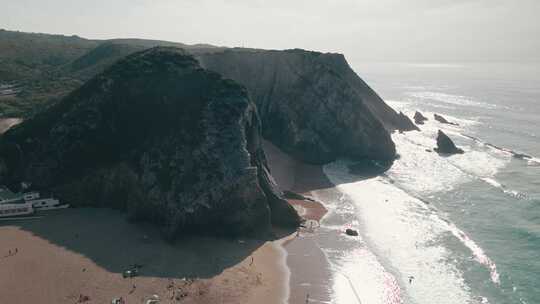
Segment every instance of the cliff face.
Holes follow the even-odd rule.
[[[298,159],[318,164],[330,162],[339,157],[348,157],[360,159],[391,160],[396,152],[388,132],[395,130],[413,130],[417,128],[406,116],[393,110],[351,69],[341,54],[325,54],[300,50],[274,51],[251,49],[229,49],[207,45],[187,45],[173,42],[131,39],[116,39],[104,41],[86,40],[81,38],[9,32],[4,31],[0,36],[0,55],[5,67],[0,67],[0,74],[7,66],[11,74],[10,63],[21,62],[25,64],[13,66],[17,73],[22,73],[20,77],[15,77],[12,81],[21,82],[21,93],[8,102],[0,103],[0,115],[29,117],[57,101],[78,86],[129,54],[156,46],[171,46],[183,48],[198,58],[202,65],[246,86],[253,100],[257,105],[263,124],[263,136]],[[35,64],[26,64],[39,57],[47,61],[56,55],[55,66],[41,65],[34,69]],[[28,50],[40,50],[39,56],[27,56]],[[10,36],[26,43],[12,44]],[[29,73],[36,77],[23,76]]]
[[[382,101],[379,96],[352,71],[342,55],[311,52],[301,50],[273,51],[236,49],[218,52],[196,54],[202,66],[217,72],[246,86],[259,111],[263,124],[264,137],[300,160],[320,164],[332,161],[339,157],[350,157],[356,159],[389,160],[395,158],[395,147],[388,132],[393,129],[410,130],[416,128],[409,119],[395,112]]]
[[[0,183],[32,182],[35,186],[50,189],[63,200],[79,205],[115,207],[126,210],[132,218],[152,221],[162,226],[166,235],[171,237],[184,232],[196,231],[223,234],[244,234],[267,228],[271,223],[295,225],[300,221],[295,211],[281,197],[272,181],[261,146],[260,123],[256,109],[243,87],[212,72],[202,69],[193,57],[177,49],[155,48],[128,56],[88,82],[53,107],[7,132],[0,140]]]

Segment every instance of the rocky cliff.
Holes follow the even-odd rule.
[[[224,80],[219,74],[202,69],[193,57],[178,49],[166,48],[154,48],[128,56],[95,77],[51,108],[7,132],[0,140],[0,183],[15,183],[28,180],[36,187],[50,189],[63,200],[77,205],[104,206],[126,210],[131,218],[151,221],[160,225],[168,236],[194,231],[222,234],[244,234],[267,229],[271,223],[289,225],[297,225],[300,218],[281,196],[273,182],[261,146],[260,121],[255,107],[244,88],[231,80]]]
[[[234,49],[218,52],[196,54],[203,66],[245,85],[258,108],[263,124],[263,136],[298,159],[312,163],[320,164],[332,161],[339,157],[347,157],[359,159],[391,160],[395,155],[395,148],[388,131],[396,129],[409,130],[417,128],[406,116],[397,113],[385,104],[379,96],[353,72],[341,54],[326,54],[301,50],[273,51]]]
[[[173,42],[131,39],[116,39],[104,41],[86,40],[82,38],[8,32],[4,35],[0,34],[0,57],[5,67],[8,62],[14,63],[17,71],[29,69],[35,77],[31,78],[21,76],[12,80],[21,83],[21,93],[11,99],[0,104],[0,116],[19,117],[29,117],[54,103],[78,86],[127,55],[156,46],[172,46],[184,48],[199,59],[202,65],[244,85],[258,108],[263,124],[263,136],[298,159],[317,164],[330,162],[339,157],[389,161],[395,156],[395,148],[388,133],[396,129],[403,131],[418,129],[408,117],[391,109],[349,66],[343,55],[295,50],[278,51],[251,49],[229,49],[207,45],[187,45]],[[55,66],[39,65],[36,69],[30,60],[36,56],[26,56],[27,50],[40,49],[40,58],[59,57]],[[12,39],[29,42],[22,44],[11,44]],[[3,46],[14,46],[8,52]]]

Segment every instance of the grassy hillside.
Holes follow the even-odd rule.
[[[198,50],[223,49],[208,45],[188,45],[166,41],[133,39],[93,40],[81,38],[77,36],[68,36],[0,30],[0,84],[16,84],[20,90],[15,94],[0,94],[0,117],[28,117],[50,105],[78,87],[87,80],[102,71],[113,63],[129,54],[156,46],[170,46],[179,47],[190,50]]]

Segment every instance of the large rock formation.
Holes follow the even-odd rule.
[[[325,163],[340,157],[349,157],[357,159],[391,160],[395,155],[395,149],[388,133],[395,130],[405,131],[418,129],[405,114],[394,112],[349,66],[342,54],[325,54],[300,50],[272,51],[252,49],[229,49],[207,45],[188,45],[172,42],[134,39],[88,40],[82,38],[0,31],[0,53],[3,63],[0,67],[0,73],[9,79],[22,84],[23,91],[8,102],[0,103],[0,114],[27,118],[56,102],[83,83],[126,55],[155,46],[171,46],[183,48],[200,59],[204,66],[221,73],[247,87],[252,99],[259,108],[266,138],[298,159],[316,163]]]
[[[155,48],[128,56],[88,82],[53,107],[7,132],[0,140],[0,183],[31,182],[34,186],[51,190],[64,201],[77,205],[102,206],[124,209],[134,219],[148,220],[160,225],[168,237],[192,231],[226,234],[243,234],[267,229],[271,223],[291,225],[298,225],[298,215],[282,198],[271,177],[261,145],[260,124],[255,105],[251,102],[245,89],[231,80],[223,80],[219,74],[202,69],[193,57],[177,49],[167,48]]]
[[[424,116],[421,112],[417,111],[416,111],[413,118],[414,118],[414,120],[417,125],[421,125],[425,123],[424,122],[428,120],[428,118]]]
[[[453,142],[443,131],[439,130],[438,129],[437,143],[437,147],[433,149],[438,153],[445,154],[463,154],[464,152],[463,150],[457,147],[456,146]]]
[[[132,39],[118,39],[102,41],[71,37],[31,34],[15,32],[0,33],[0,54],[5,64],[0,67],[0,75],[7,68],[9,74],[16,72],[22,74],[12,80],[22,83],[23,92],[8,102],[0,103],[0,110],[4,115],[28,117],[55,103],[70,92],[126,55],[155,46],[171,46],[184,48],[199,59],[203,65],[224,75],[246,86],[253,100],[258,106],[263,124],[264,137],[298,159],[314,163],[327,163],[339,157],[346,157],[362,160],[388,161],[395,157],[395,149],[388,132],[397,131],[419,130],[407,116],[392,110],[349,66],[342,54],[325,54],[300,50],[272,51],[253,49],[229,49],[207,45],[187,45],[173,42]],[[43,58],[43,64],[34,65],[35,58]],[[41,50],[38,57],[33,50]],[[25,40],[25,43],[12,43]],[[53,61],[54,65],[45,64]]]
[[[412,130],[417,128],[405,115],[396,113],[364,82],[360,79],[348,65],[342,54],[325,54],[300,50],[273,51],[233,49],[219,52],[200,53],[196,55],[204,67],[218,72],[246,86],[252,98],[257,105],[263,124],[263,136],[285,151],[297,158],[312,163],[326,163],[334,160],[338,157],[347,157],[359,159],[389,160],[395,158],[395,148],[388,131],[396,129],[405,130]]]

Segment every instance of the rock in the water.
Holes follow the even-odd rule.
[[[533,158],[529,155],[523,153],[513,152],[512,154],[514,158],[521,159],[530,159]]]
[[[406,131],[410,131],[414,130],[419,131],[420,129],[411,121],[409,117],[402,112],[398,112],[398,118],[394,121],[396,121],[397,129],[401,132]]]
[[[455,146],[453,142],[443,131],[439,130],[438,132],[437,141],[437,147],[433,149],[438,153],[445,154],[461,154],[465,152],[461,149]]]
[[[357,159],[389,160],[395,158],[395,147],[387,130],[400,129],[412,130],[417,127],[404,115],[399,115],[393,110],[365,83],[350,68],[342,54],[325,54],[300,50],[274,51],[235,49],[196,55],[203,66],[220,73],[246,86],[257,107],[262,120],[264,137],[286,152],[303,161],[320,164],[332,161],[339,157],[346,157]]]
[[[261,144],[261,126],[255,105],[251,102],[245,89],[231,80],[225,80],[218,74],[203,69],[192,56],[173,48],[155,48],[128,56],[91,80],[53,107],[7,132],[0,140],[0,184],[27,181],[38,187],[51,190],[62,200],[77,206],[95,206],[116,208],[126,210],[132,219],[146,220],[160,225],[168,238],[191,232],[234,235],[266,231],[271,224],[298,225],[300,220],[294,209],[283,199],[270,174]]]
[[[416,111],[414,115],[414,120],[416,124],[420,125],[424,124],[424,122],[428,120],[428,118],[424,116],[421,112],[417,111]]]
[[[358,236],[358,232],[355,230],[349,228],[347,229],[346,229],[345,233],[350,236]]]
[[[450,122],[442,116],[435,113],[434,115],[434,119],[439,122],[442,123],[446,124],[455,125],[457,126],[459,124],[451,122]]]

